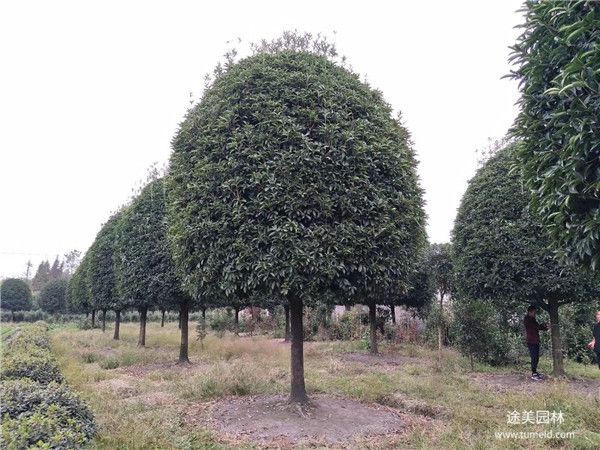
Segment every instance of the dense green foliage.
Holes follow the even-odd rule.
[[[50,346],[45,325],[36,322],[36,324],[25,326],[17,332],[18,334],[12,338],[9,344],[9,351],[3,354],[2,363],[0,370],[0,380],[4,380],[26,378],[41,384],[47,384],[51,382],[62,382],[63,378],[57,363],[49,351]]]
[[[599,130],[600,98],[600,8],[596,1],[529,1],[525,4],[526,18],[523,32],[513,49],[512,59],[519,65],[513,76],[520,81],[521,97],[520,104],[521,108],[514,131],[523,140],[518,148],[518,159],[528,188],[532,191],[531,206],[542,219],[556,244],[560,255],[594,269],[600,265],[600,136]]]
[[[94,242],[85,257],[90,259],[87,266],[87,278],[89,285],[90,294],[93,301],[92,309],[105,310],[114,309],[113,307],[120,301],[117,290],[113,259],[115,247],[115,229],[123,213],[121,211],[111,216],[98,233]]]
[[[26,282],[20,279],[12,278],[8,278],[2,282],[0,289],[0,294],[1,308],[4,310],[14,311],[21,310],[29,310],[32,306],[32,294],[30,289]]]
[[[9,449],[32,448],[81,448],[95,435],[96,429],[94,418],[88,406],[74,394],[63,382],[63,378],[55,359],[50,352],[50,344],[47,327],[43,322],[21,327],[9,340],[4,350],[2,365],[0,372],[0,414],[2,418],[1,435],[1,447]]]
[[[491,302],[458,297],[453,298],[452,311],[455,319],[452,323],[450,332],[454,342],[461,351],[473,359],[493,365],[499,365],[519,362],[519,355],[525,350],[523,343],[523,334],[518,320],[510,326],[499,307]]]
[[[171,227],[175,258],[186,287],[217,286],[228,294],[262,289],[285,296],[292,292],[297,296],[330,286],[352,294],[360,286],[386,285],[408,276],[412,270],[415,251],[423,241],[424,216],[421,191],[417,184],[416,163],[402,126],[391,117],[391,111],[380,95],[344,69],[316,55],[285,51],[275,54],[259,54],[234,65],[217,80],[198,105],[191,110],[173,141]]]
[[[40,308],[45,311],[52,314],[57,313],[64,313],[67,309],[67,297],[68,281],[63,279],[64,280],[54,280],[47,283],[42,290],[39,299]]]
[[[127,300],[127,305],[136,308],[147,308],[162,306],[167,308],[178,307],[179,300],[183,294],[177,278],[166,235],[166,212],[164,183],[162,179],[157,179],[148,184],[125,211],[116,229],[115,252],[114,263],[119,297]]]
[[[471,298],[525,301],[532,303],[556,300],[561,304],[576,301],[588,301],[599,295],[598,285],[590,278],[576,269],[565,266],[553,256],[546,231],[528,211],[529,195],[523,189],[519,173],[511,170],[514,160],[515,148],[513,144],[500,151],[487,162],[470,182],[461,202],[455,222],[453,233],[453,256],[457,286],[460,293]]]
[[[69,281],[68,290],[68,308],[70,312],[89,312],[92,308],[92,302],[88,278],[89,252],[83,259],[73,274]]]
[[[460,205],[453,232],[453,257],[457,288],[460,295],[472,299],[487,299],[502,302],[521,302],[536,303],[549,312],[551,316],[555,370],[561,372],[562,356],[560,348],[560,332],[558,324],[558,307],[569,302],[589,302],[600,297],[600,288],[593,278],[574,268],[566,266],[556,259],[550,248],[549,238],[545,229],[528,210],[530,195],[523,190],[519,171],[510,171],[514,164],[514,144],[501,150],[484,165],[470,182]]]

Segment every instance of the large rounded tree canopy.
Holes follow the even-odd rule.
[[[3,309],[12,311],[25,310],[30,310],[32,306],[32,294],[28,284],[24,280],[13,278],[8,278],[2,282],[0,289],[0,295],[1,305]]]
[[[501,150],[484,165],[470,182],[460,205],[453,230],[453,252],[457,287],[461,293],[471,298],[539,302],[552,299],[562,302],[584,300],[598,294],[597,287],[589,277],[574,268],[567,267],[555,258],[547,231],[529,211],[530,194],[524,186],[519,171],[513,169],[515,162],[515,143]]]
[[[255,55],[235,64],[215,80],[199,104],[190,111],[173,142],[174,152],[171,163],[171,233],[175,258],[188,289],[198,286],[217,286],[228,294],[259,290],[281,295],[302,296],[317,289],[334,288],[350,294],[367,286],[385,286],[399,279],[406,279],[413,268],[415,252],[424,241],[424,215],[422,197],[416,174],[416,163],[407,132],[391,115],[391,109],[382,96],[345,69],[318,55],[300,52],[282,51]]]

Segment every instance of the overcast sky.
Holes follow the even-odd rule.
[[[380,91],[396,110],[401,110],[418,152],[421,183],[426,192],[429,237],[432,242],[448,241],[458,203],[477,166],[477,150],[488,146],[488,139],[504,137],[516,114],[517,83],[500,78],[510,70],[506,58],[518,32],[520,0],[470,1],[274,1],[160,1],[6,1],[0,2],[0,278],[23,275],[29,258],[36,269],[41,259],[53,258],[75,248],[85,252],[109,214],[128,199],[134,186],[153,162],[165,163],[169,158],[171,139],[188,106],[190,91],[196,99],[201,93],[203,77],[229,47],[225,42],[241,37],[245,42],[274,37],[287,29],[335,34],[336,45],[352,66]]]

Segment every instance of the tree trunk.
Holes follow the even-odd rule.
[[[370,350],[371,354],[378,354],[377,330],[376,315],[376,305],[374,301],[370,301],[369,304],[369,314],[370,336]]]
[[[558,377],[564,376],[565,374],[563,362],[560,327],[559,320],[559,306],[557,300],[553,299],[548,301],[548,311],[550,318],[550,327],[552,347],[553,368],[552,375]]]
[[[202,318],[204,322],[206,319],[206,309],[207,309],[206,307],[202,307]]]
[[[470,364],[471,370],[473,373],[474,369],[474,360],[473,355],[474,354],[470,353]]]
[[[95,328],[95,320],[96,310],[92,310],[91,319],[91,325],[92,329]]]
[[[345,311],[347,312],[351,311],[351,307],[352,309],[351,305],[345,305]]]
[[[89,311],[86,311],[86,321],[89,317]]]
[[[165,319],[165,309],[162,309],[161,312],[161,327],[164,327]]]
[[[234,307],[235,314],[234,319],[234,324],[235,334],[238,335],[239,331],[239,309],[238,307]]]
[[[440,294],[439,308],[438,329],[438,364],[441,369],[442,358],[443,336],[443,302],[444,294]]]
[[[396,323],[396,317],[395,306],[392,302],[392,304],[390,304],[391,317],[392,323],[393,324],[395,325]]]
[[[146,335],[147,310],[147,306],[139,309],[140,316],[140,320],[139,337],[137,346],[140,347],[145,347]]]
[[[290,340],[290,307],[287,303],[285,306],[284,304],[285,318],[285,339],[284,337],[285,342],[289,342]]]
[[[178,328],[181,329],[181,310],[178,315]]]
[[[14,310],[11,310],[11,321],[14,322],[15,322],[15,319]]]
[[[303,333],[303,300],[300,298],[289,296],[288,300],[290,312],[291,332],[291,390],[289,402],[293,403],[299,403],[303,404],[308,403],[308,397],[306,392],[304,376]]]
[[[121,312],[120,310],[115,312],[115,326],[113,339],[118,340],[120,339],[120,326],[121,316]]]
[[[102,310],[102,332],[105,332],[106,316],[106,310]]]
[[[188,331],[189,313],[189,301],[183,301],[180,306],[180,314],[181,336],[180,350],[178,364],[188,364],[190,363],[188,355],[189,341]]]

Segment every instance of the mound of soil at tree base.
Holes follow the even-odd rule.
[[[286,395],[231,397],[215,402],[210,409],[208,422],[213,429],[226,435],[231,439],[252,442],[264,446],[286,447],[300,445],[322,445],[355,448],[351,443],[366,437],[389,436],[404,431],[412,420],[410,416],[401,414],[392,408],[376,405],[369,405],[353,400],[320,395],[311,396],[312,405],[302,410],[297,406],[288,404]]]
[[[473,379],[483,386],[498,392],[518,392],[535,394],[556,387],[564,387],[584,396],[595,397],[600,399],[600,380],[573,378],[554,378],[548,377],[541,381],[531,380],[527,374],[505,373],[507,374],[477,374],[473,376]]]
[[[431,365],[435,363],[427,358],[406,356],[394,354],[376,354],[356,352],[350,352],[348,353],[344,353],[340,355],[341,359],[348,362],[353,362],[365,364],[371,366],[373,365],[378,366],[389,366],[393,367],[397,366],[414,365]]]

